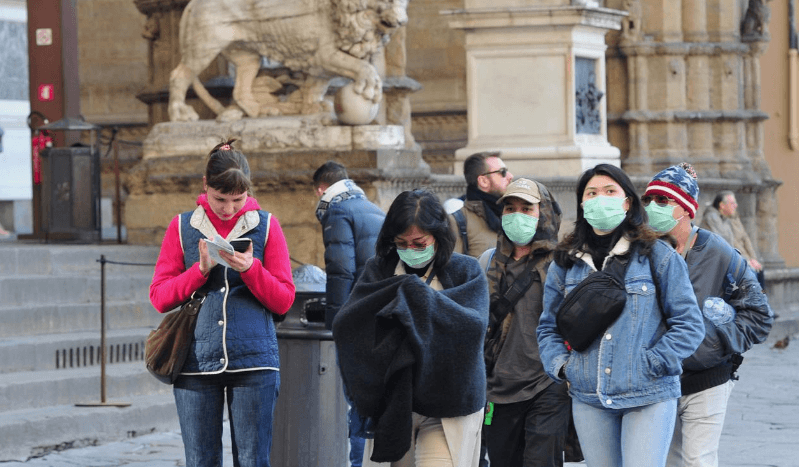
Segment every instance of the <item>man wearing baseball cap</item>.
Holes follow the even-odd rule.
[[[729,396],[737,378],[735,372],[743,359],[740,355],[756,344],[765,341],[773,323],[773,313],[752,269],[748,267],[746,260],[723,239],[716,234],[692,225],[698,205],[699,190],[695,172],[689,164],[683,163],[668,168],[655,175],[648,185],[642,200],[648,215],[650,226],[657,231],[670,234],[677,242],[677,251],[682,254],[687,264],[692,285],[704,318],[706,333],[704,341],[692,356],[683,361],[683,373],[681,377],[682,396],[678,402],[678,411],[667,465],[673,467],[718,466],[718,448]]]
[[[546,375],[539,357],[536,330],[543,305],[543,284],[558,240],[557,236],[561,218],[561,211],[556,201],[545,186],[530,179],[520,178],[509,184],[504,194],[497,202],[502,206],[501,229],[497,236],[497,245],[487,269],[491,303],[485,351],[487,378],[487,398],[492,408],[484,426],[484,435],[491,465],[507,467],[536,466],[562,466],[564,444],[570,417],[570,399],[565,384],[557,384]],[[491,257],[491,249],[483,255]]]

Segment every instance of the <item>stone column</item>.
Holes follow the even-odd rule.
[[[762,0],[741,1],[736,0],[608,0],[608,7],[627,10],[629,15],[623,22],[622,34],[609,34],[608,75],[620,78],[609,83],[609,141],[623,149],[622,166],[633,178],[647,179],[663,168],[684,161],[691,163],[698,172],[701,193],[700,216],[717,191],[727,189],[735,191],[741,205],[741,216],[764,262],[770,266],[781,265],[777,247],[775,222],[777,213],[774,195],[779,182],[774,181],[763,153],[763,122],[768,117],[760,108],[761,83],[759,58],[768,43],[768,8]]]
[[[606,122],[605,33],[620,29],[624,12],[599,7],[598,2],[576,1],[564,5],[565,1],[505,0],[466,0],[464,10],[445,11],[451,28],[465,30],[467,65],[468,146],[456,152],[454,173],[461,173],[463,160],[473,153],[481,151],[499,151],[509,168],[516,173],[534,172],[543,176],[574,175],[601,162],[619,164],[620,151],[608,143]]]

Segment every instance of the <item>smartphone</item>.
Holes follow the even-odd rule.
[[[249,247],[252,243],[252,239],[248,238],[237,238],[239,239],[234,239],[229,242],[233,247],[236,252],[246,252]]]

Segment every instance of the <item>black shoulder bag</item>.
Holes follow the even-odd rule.
[[[558,309],[556,320],[559,332],[564,338],[568,346],[579,352],[588,348],[592,342],[604,332],[619,316],[623,310],[627,299],[627,295],[624,280],[632,255],[625,260],[614,259],[602,270],[591,273],[566,296]]]

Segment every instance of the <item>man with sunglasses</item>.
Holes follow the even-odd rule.
[[[667,463],[668,467],[718,466],[718,448],[729,396],[737,378],[735,372],[743,359],[742,354],[754,345],[765,341],[772,326],[773,316],[766,297],[746,260],[722,238],[716,234],[692,225],[698,205],[699,190],[694,170],[688,163],[682,163],[659,172],[648,185],[642,200],[648,215],[650,226],[657,231],[670,234],[677,242],[677,250],[685,258],[694,292],[704,317],[706,333],[704,341],[692,356],[683,361],[683,373],[681,377],[682,396],[679,400],[675,428]]]
[[[450,215],[450,226],[457,239],[454,251],[478,257],[485,251],[496,246],[497,235],[501,230],[502,205],[497,203],[498,199],[503,196],[514,175],[507,169],[498,152],[481,152],[469,156],[464,162],[464,174],[467,184],[467,189],[462,208]]]

